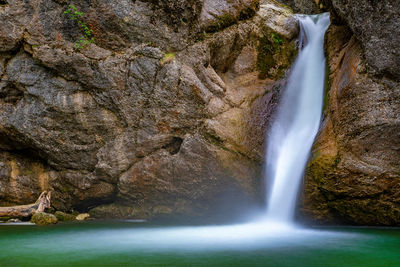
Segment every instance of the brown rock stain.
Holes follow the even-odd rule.
[[[33,175],[37,176],[38,184],[41,190],[42,191],[46,191],[49,189],[49,185],[50,177],[48,173],[44,168],[42,164],[38,163],[34,163],[31,168],[33,173]]]
[[[10,160],[9,163],[11,167],[10,180],[10,185],[12,189],[16,191],[18,186],[18,178],[20,171],[17,162],[14,160]]]

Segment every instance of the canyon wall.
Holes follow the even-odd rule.
[[[398,1],[354,1],[334,0],[324,2],[331,10],[332,24],[326,35],[326,47],[329,75],[327,79],[327,90],[323,125],[314,147],[312,157],[307,168],[302,211],[307,219],[324,223],[345,223],[367,225],[400,225],[400,73],[400,15],[398,11]]]
[[[284,76],[296,53],[297,23],[290,10],[274,1],[238,0],[232,1],[220,0],[116,1],[90,0],[69,2],[61,0],[0,1],[0,168],[0,206],[24,204],[34,201],[42,190],[53,190],[52,204],[55,209],[66,211],[89,211],[96,217],[129,218],[187,218],[242,215],[262,203],[262,171],[264,134],[274,110],[280,90],[285,81]],[[79,48],[75,44],[84,33],[76,21],[66,13],[71,3],[83,14],[80,18],[93,32],[94,42]]]
[[[91,211],[92,216],[119,218],[199,218],[240,216],[262,205],[264,191],[262,181],[265,133],[271,122],[281,89],[285,84],[285,74],[296,54],[297,23],[290,9],[272,0],[222,0],[112,1],[94,0],[76,1],[50,0],[10,1],[0,1],[0,142],[0,206],[23,204],[35,201],[42,190],[53,190],[53,208],[65,211]],[[307,168],[300,210],[301,217],[312,222],[381,225],[400,225],[400,219],[400,55],[400,21],[397,1],[293,0],[281,0],[296,12],[313,13],[330,10],[332,24],[326,35],[327,74],[324,119]],[[75,44],[84,34],[76,21],[64,13],[72,3],[83,13],[81,19],[93,30],[94,42],[78,49]]]

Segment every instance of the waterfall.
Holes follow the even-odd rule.
[[[268,220],[283,223],[290,223],[293,219],[298,191],[313,142],[318,131],[322,112],[325,70],[325,61],[323,49],[324,35],[329,25],[329,12],[318,15],[296,15],[300,25],[300,50],[291,72],[277,112],[277,117],[272,125],[267,144],[266,167],[267,201],[267,209],[266,216]]]

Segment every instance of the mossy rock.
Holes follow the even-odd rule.
[[[231,14],[225,14],[218,17],[217,18],[215,24],[208,27],[206,30],[207,33],[212,33],[217,32],[230,26],[237,23],[238,21],[238,19],[234,16]]]
[[[265,31],[264,36],[259,39],[258,49],[257,64],[257,68],[259,72],[259,78],[262,79],[270,78],[273,79],[280,78],[284,76],[285,72],[291,65],[295,58],[297,54],[297,49],[294,42],[290,41],[286,38],[280,34],[275,32]]]
[[[38,212],[33,215],[30,221],[38,225],[47,225],[56,224],[58,221],[57,217],[55,215],[43,212]]]
[[[341,160],[340,155],[336,154],[337,155],[326,154],[318,152],[315,152],[314,158],[308,163],[306,170],[306,174],[314,180],[318,186],[326,187],[327,186],[330,188],[334,187],[334,184],[336,180],[335,178],[337,175],[336,171],[337,167]]]
[[[56,218],[60,221],[74,221],[76,217],[75,215],[70,214],[59,211],[56,211],[55,214]]]

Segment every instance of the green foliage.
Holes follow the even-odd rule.
[[[196,42],[199,42],[200,40],[200,42],[205,40],[209,37],[212,36],[213,33],[205,31],[201,31],[203,32],[198,33],[195,38]]]
[[[59,221],[74,221],[76,217],[76,216],[72,214],[68,214],[60,211],[56,211],[55,214],[54,214]]]
[[[206,31],[205,33],[204,31],[200,33],[197,38],[198,41],[204,41],[205,40],[207,35],[206,36]]]
[[[55,215],[43,212],[38,212],[34,214],[33,215],[31,218],[31,222],[36,224],[39,225],[46,225],[55,224],[59,221],[58,220]]]
[[[259,39],[258,51],[257,60],[257,68],[259,72],[259,79],[272,78],[279,78],[283,76],[287,68],[288,68],[295,57],[296,53],[295,47],[290,43],[281,35],[275,32],[266,32],[264,36]]]
[[[68,10],[64,11],[64,14],[68,14],[71,20],[76,21],[84,35],[80,37],[78,41],[75,42],[75,47],[78,49],[86,48],[90,43],[94,43],[95,40],[93,36],[93,31],[81,18],[83,17],[84,13],[77,10],[77,9],[74,5],[70,4]]]
[[[257,64],[257,68],[259,71],[259,77],[260,79],[264,79],[268,77],[268,73],[270,69],[274,67],[276,63],[273,55],[277,53],[275,50],[274,43],[273,41],[272,43],[269,37],[265,36],[264,37],[260,39],[260,41],[258,49]]]
[[[235,24],[237,20],[236,19],[235,17],[229,14],[225,14],[217,18],[217,22],[218,26],[219,29],[223,29],[231,25]]]
[[[175,54],[173,53],[166,53],[162,59],[161,58],[160,64],[163,65],[164,65],[171,62],[175,59]]]
[[[283,40],[279,34],[272,32],[271,34],[271,38],[274,43],[278,45],[282,45],[283,44]]]

